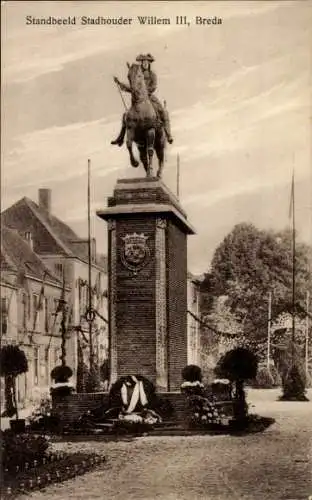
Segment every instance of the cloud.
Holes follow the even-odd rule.
[[[49,29],[45,27],[24,27],[23,14],[51,15],[51,2],[29,3],[7,11],[4,51],[5,69],[6,122],[2,124],[4,141],[2,150],[3,202],[6,206],[24,195],[36,199],[38,187],[47,186],[53,189],[53,209],[55,214],[69,222],[80,231],[85,231],[87,159],[91,158],[92,178],[92,210],[105,206],[107,197],[111,195],[117,178],[143,175],[143,169],[130,169],[127,149],[110,146],[110,140],[119,132],[122,107],[115,89],[111,84],[111,75],[124,70],[123,63],[138,51],[150,51],[156,58],[156,69],[159,80],[158,97],[165,96],[168,103],[175,143],[167,148],[164,181],[175,193],[177,181],[177,154],[180,154],[180,200],[186,207],[191,221],[198,229],[198,234],[190,243],[190,265],[207,263],[215,245],[233,225],[247,218],[263,227],[281,227],[285,222],[281,206],[288,203],[288,187],[292,166],[296,164],[296,179],[304,185],[311,185],[310,166],[309,107],[310,103],[308,29],[306,3],[256,2],[210,2],[209,14],[223,17],[223,27],[142,27],[134,25],[132,30],[98,28]],[[123,15],[176,15],[177,10],[186,16],[207,15],[207,2],[125,2]],[[116,15],[118,3],[69,2],[53,2],[54,14],[72,12],[78,15]],[[299,193],[298,226],[303,234],[307,233],[307,208],[310,198],[302,189]],[[103,228],[94,216],[96,234],[102,244],[106,245]]]

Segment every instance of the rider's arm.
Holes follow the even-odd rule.
[[[121,82],[119,82],[120,89],[124,91],[132,93],[131,92],[131,88],[127,85]]]
[[[157,86],[157,77],[155,73],[154,72],[150,72],[150,75],[148,85],[148,91],[149,93],[153,93],[156,90]]]

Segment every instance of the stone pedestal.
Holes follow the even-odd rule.
[[[195,233],[177,199],[160,180],[153,178],[119,180],[105,210],[98,211],[97,215],[108,222],[109,322],[111,373],[112,382],[122,375],[139,374],[145,376],[155,384],[158,391],[175,391],[180,389],[181,379],[181,371],[187,363],[187,235]]]

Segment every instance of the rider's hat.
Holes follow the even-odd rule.
[[[142,61],[146,60],[151,63],[152,62],[154,62],[154,59],[152,55],[148,53],[149,54],[143,55],[145,54],[141,54],[136,57],[136,61],[142,62]]]

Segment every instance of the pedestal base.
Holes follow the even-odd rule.
[[[113,196],[108,201],[108,208],[96,213],[108,222],[109,239],[109,317],[111,373],[112,382],[121,376],[132,374],[143,375],[155,384],[158,391],[172,391],[179,390],[181,382],[181,372],[187,361],[187,257],[186,236],[194,233],[178,200],[159,179],[143,179],[118,180]]]

